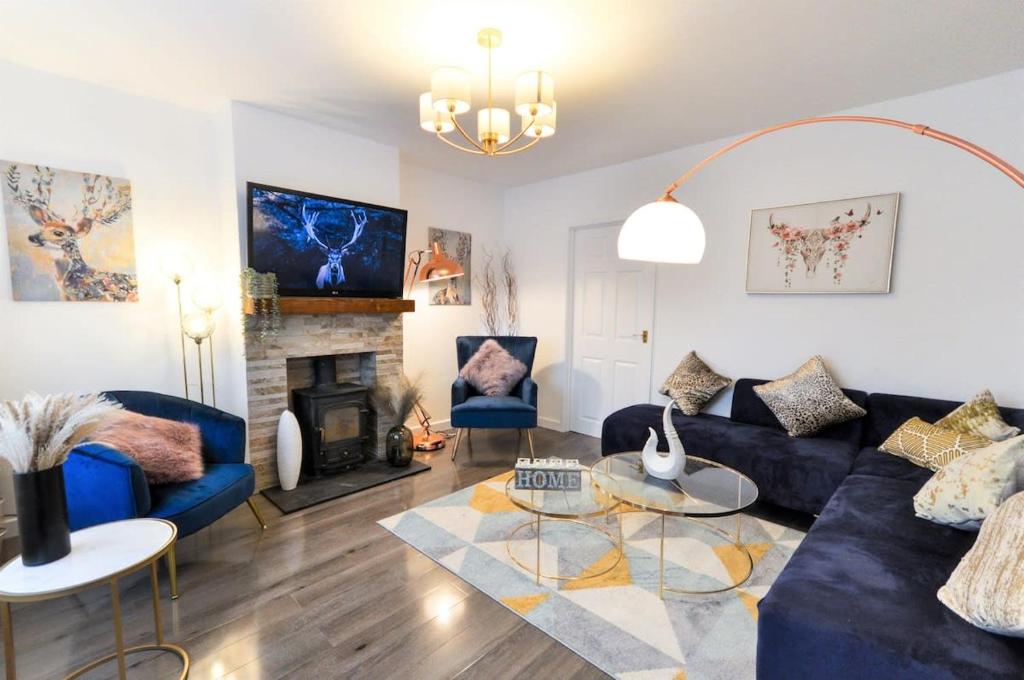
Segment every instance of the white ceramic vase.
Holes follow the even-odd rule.
[[[671,411],[675,402],[670,402],[663,412],[663,426],[669,446],[669,452],[658,452],[657,447],[658,441],[656,432],[653,428],[649,428],[650,435],[641,454],[645,472],[649,475],[658,479],[671,480],[677,479],[685,467],[685,451],[677,432],[671,420]]]
[[[277,432],[277,462],[280,485],[283,491],[293,490],[297,485],[301,469],[302,450],[301,433],[297,419],[291,411],[285,410],[280,417]]]

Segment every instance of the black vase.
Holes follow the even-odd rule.
[[[388,462],[393,466],[398,467],[405,467],[409,465],[413,458],[413,446],[412,433],[410,429],[404,426],[395,426],[388,431],[386,437],[386,453]]]
[[[13,477],[18,525],[22,550],[22,561],[27,566],[38,566],[58,560],[70,552],[70,534],[62,464],[48,469],[25,473],[15,473]]]

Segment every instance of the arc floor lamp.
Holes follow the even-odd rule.
[[[764,128],[733,141],[699,162],[670,184],[661,198],[634,211],[621,228],[618,241],[618,254],[622,259],[669,263],[697,263],[701,261],[705,245],[705,235],[703,225],[695,212],[677,201],[672,194],[682,185],[708,164],[745,143],[774,132],[800,126],[822,123],[869,123],[899,128],[944,142],[980,158],[1005,174],[1018,185],[1024,189],[1024,173],[995,154],[966,140],[921,124],[914,124],[894,119],[865,116],[826,116],[800,119]]]

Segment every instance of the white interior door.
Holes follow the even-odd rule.
[[[616,225],[576,230],[574,239],[573,342],[570,430],[600,437],[603,419],[615,410],[632,404],[648,402],[650,398],[651,350],[650,335],[653,325],[654,263],[620,260],[617,255],[617,238],[620,226]]]

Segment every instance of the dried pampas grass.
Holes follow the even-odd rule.
[[[63,463],[72,449],[88,437],[106,415],[121,408],[119,404],[98,394],[62,394],[42,396],[31,392],[20,402],[9,401],[0,403],[0,456],[8,461],[15,473],[25,473],[48,469]]]

